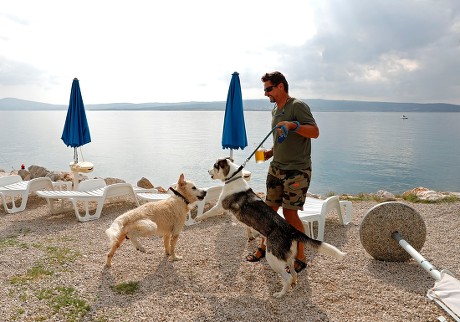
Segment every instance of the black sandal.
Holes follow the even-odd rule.
[[[298,264],[297,268],[294,264],[295,270],[298,274],[299,273],[307,267],[306,263],[296,258],[294,262]]]
[[[261,260],[261,259],[265,257],[266,251],[263,249],[259,247],[255,253],[253,254],[249,254],[246,258],[247,261],[252,262],[257,262]],[[262,255],[258,257],[257,255],[258,252]]]
[[[299,273],[306,268],[307,264],[304,262],[296,258],[295,261],[294,266],[296,273]],[[287,265],[285,269],[287,273],[290,273],[289,267]],[[297,268],[296,266],[295,264],[297,264]]]

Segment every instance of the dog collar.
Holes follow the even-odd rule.
[[[243,177],[244,176],[235,177],[239,172],[243,170],[243,166],[241,165],[230,177],[225,180],[225,184],[229,183],[233,181]]]
[[[175,195],[179,197],[188,205],[189,203],[184,196],[183,196],[177,191],[171,187],[169,187],[169,191],[170,189]]]

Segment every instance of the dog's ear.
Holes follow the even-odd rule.
[[[228,160],[231,160],[229,161],[233,163],[234,162],[233,158],[229,157],[225,158]]]
[[[182,172],[181,174],[178,181],[178,185],[182,186],[185,185],[186,181],[185,183],[184,175]]]
[[[225,168],[227,165],[227,159],[220,159],[218,162],[219,169]]]

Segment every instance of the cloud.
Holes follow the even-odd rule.
[[[281,4],[276,0],[254,1],[235,0],[225,6],[210,0],[173,0],[161,3],[139,0],[131,2],[82,0],[70,10],[68,3],[45,0],[40,2],[24,0],[19,3],[9,2],[0,8],[0,46],[2,50],[0,61],[0,97],[13,97],[61,104],[67,101],[72,79],[79,77],[85,101],[92,104],[118,102],[168,102],[225,100],[232,72],[239,71],[244,99],[263,98],[260,77],[265,72],[279,70],[287,75],[292,95],[307,98],[460,103],[459,79],[460,35],[460,3],[456,0],[399,0],[350,1],[330,0],[314,1],[294,0]]]
[[[331,1],[323,2],[315,8],[317,34],[301,48],[291,50],[284,67],[291,74],[291,82],[307,89],[303,94],[307,97],[357,99],[400,101],[421,101],[460,102],[460,95],[454,84],[459,84],[460,50],[458,27],[460,20],[458,3],[451,1],[438,1],[435,6],[432,1],[339,1]]]
[[[43,82],[44,77],[44,72],[27,63],[10,60],[6,58],[0,57],[0,85],[6,86],[27,85],[37,85]]]

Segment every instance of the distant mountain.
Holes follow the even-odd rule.
[[[372,112],[460,112],[460,105],[437,103],[402,103],[380,102],[358,101],[334,100],[312,99],[304,99],[309,105],[313,112],[357,112],[361,111]],[[188,110],[225,110],[226,101],[216,101],[212,102],[190,102],[168,103],[143,103],[139,104],[127,103],[97,104],[85,104],[86,110]],[[66,110],[68,105],[57,105],[10,98],[0,99],[0,111],[5,110],[22,110],[26,111],[39,110]],[[243,100],[244,110],[263,111],[269,110],[273,105],[266,99],[257,99],[253,100]]]

